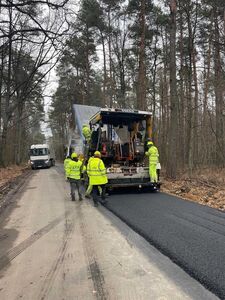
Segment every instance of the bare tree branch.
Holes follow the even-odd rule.
[[[29,0],[31,1],[16,2],[16,3],[9,1],[8,1],[10,4],[5,3],[1,2],[0,4],[0,8],[3,7],[3,8],[16,7],[23,7],[31,5],[35,5],[39,4],[46,5],[52,8],[53,9],[57,9],[62,8],[71,0],[65,0],[59,4],[57,4],[53,2],[47,1],[49,0],[43,1],[45,0],[39,0],[35,1]]]

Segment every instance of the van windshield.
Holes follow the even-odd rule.
[[[31,149],[30,151],[30,155],[33,156],[39,156],[48,155],[48,149],[46,148],[34,148],[36,149]]]

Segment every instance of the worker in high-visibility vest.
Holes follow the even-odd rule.
[[[106,169],[104,163],[101,159],[101,154],[99,151],[95,151],[94,156],[89,159],[87,167],[87,173],[89,177],[89,184],[93,186],[92,194],[95,207],[96,206],[98,206],[98,187],[100,186],[102,189],[102,193],[101,197],[102,199],[102,203],[106,203],[105,198],[105,185],[107,184],[108,180],[106,173]]]
[[[68,165],[68,176],[70,184],[71,190],[71,200],[74,201],[75,201],[75,192],[77,188],[80,202],[82,199],[82,195],[80,189],[81,176],[82,168],[82,162],[78,160],[78,156],[77,153],[72,153],[71,155],[71,159]]]
[[[82,128],[82,133],[85,138],[86,142],[89,143],[91,139],[92,132],[89,126],[85,124],[84,124]]]
[[[90,184],[90,180],[89,179],[89,184],[87,189],[85,193],[85,197],[87,198],[91,198],[91,196],[90,196],[92,192],[93,188],[93,185]],[[98,186],[98,190],[101,197],[102,194],[102,187],[100,186]],[[94,158],[93,156],[89,158],[89,163],[91,159]]]
[[[64,161],[64,169],[66,180],[68,177],[68,166],[71,159],[70,156],[67,156]]]
[[[155,146],[154,145],[152,141],[148,141],[147,143],[148,151],[144,153],[149,157],[149,169],[150,181],[154,183],[157,183],[158,181],[157,169],[157,165],[159,162],[159,153],[157,147]]]

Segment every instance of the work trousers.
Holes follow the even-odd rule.
[[[149,167],[150,181],[153,182],[158,182],[158,178],[157,171],[156,166],[157,168],[157,163],[150,163]]]
[[[99,202],[98,193],[100,187],[102,189],[101,198],[104,202],[105,200],[106,186],[104,185],[93,185],[92,194],[93,200],[96,205]]]
[[[85,193],[85,195],[90,195],[93,189],[93,185],[91,185],[89,184],[87,189]],[[101,186],[98,186],[98,190],[100,195],[102,194],[102,190]]]
[[[81,189],[80,180],[70,178],[69,180],[70,184],[71,192],[71,197],[75,199],[75,193],[76,189],[77,189],[79,197],[80,200],[82,197],[82,195],[80,189]]]

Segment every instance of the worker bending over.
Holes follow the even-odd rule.
[[[65,176],[67,180],[68,178],[68,171],[69,169],[68,168],[70,160],[71,162],[70,156],[67,156],[64,161],[64,166]]]
[[[71,200],[74,201],[75,201],[75,192],[77,188],[80,202],[82,200],[82,196],[80,191],[80,187],[82,167],[82,162],[78,160],[78,156],[77,153],[72,153],[71,155],[71,159],[68,165],[68,178],[70,183],[71,193]]]
[[[157,165],[159,161],[159,153],[157,147],[155,146],[154,145],[152,141],[147,142],[148,150],[145,154],[149,157],[149,167],[150,181],[154,183],[157,183],[158,181],[157,169]]]
[[[89,143],[91,139],[91,134],[92,134],[91,130],[88,125],[84,124],[82,129],[82,133],[85,138],[86,142]]]
[[[104,163],[101,159],[101,154],[98,150],[94,153],[94,157],[91,157],[88,162],[87,169],[87,173],[89,177],[89,185],[94,187],[93,188],[92,193],[94,204],[96,206],[98,206],[98,187],[102,187],[102,192],[101,196],[103,205],[105,202],[106,204],[105,197],[105,186],[108,181],[108,179],[106,173],[106,169]]]

